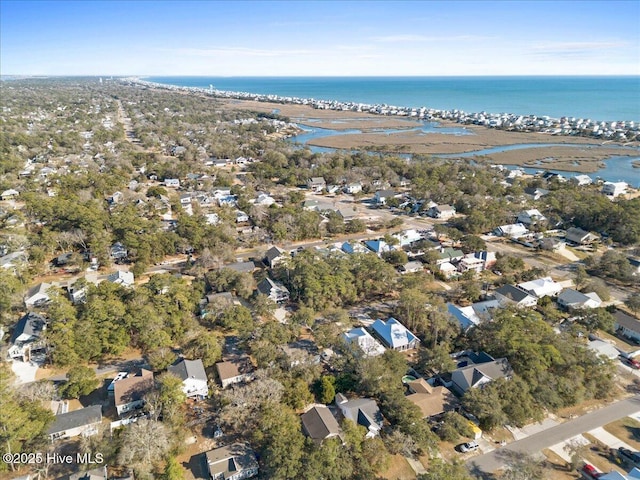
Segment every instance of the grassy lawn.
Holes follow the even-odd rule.
[[[381,473],[381,477],[390,480],[406,480],[415,479],[416,475],[412,468],[406,460],[402,455],[393,455],[391,458],[390,465],[386,472]]]
[[[603,427],[605,430],[636,449],[636,450],[640,450],[640,422],[630,417],[626,417],[606,425]]]
[[[597,334],[599,337],[605,340],[614,342],[615,346],[621,350],[627,352],[631,352],[640,349],[640,346],[629,343],[623,339],[617,336],[612,335],[606,332],[598,330]]]
[[[610,454],[609,448],[598,442],[595,438],[588,434],[583,434],[583,436],[593,442],[583,456],[584,460],[595,466],[599,470],[606,473],[615,470],[622,473],[626,473],[624,469],[619,466],[614,455]]]
[[[545,455],[547,462],[547,478],[550,480],[574,480],[580,478],[580,476],[577,471],[568,471],[567,463],[562,458],[552,451],[548,449],[545,449],[541,452]]]

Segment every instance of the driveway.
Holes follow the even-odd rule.
[[[608,432],[601,427],[586,432],[592,436],[605,445],[613,449],[617,449],[621,447],[625,448],[632,451],[636,451],[636,449],[621,440],[617,437]]]
[[[16,377],[15,383],[19,385],[34,382],[36,378],[36,373],[39,367],[29,362],[13,361],[11,367]]]

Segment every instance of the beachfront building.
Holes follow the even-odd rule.
[[[602,193],[612,198],[616,198],[617,196],[627,194],[628,184],[625,182],[604,182],[602,189]]]

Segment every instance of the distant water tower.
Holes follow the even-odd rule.
[[[103,82],[103,80],[101,76],[99,79],[99,83],[102,84]]]
[[[212,84],[210,84],[209,87],[210,93],[213,93],[214,88]]]

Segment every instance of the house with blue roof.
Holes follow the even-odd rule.
[[[418,347],[419,339],[395,318],[390,317],[386,322],[380,319],[376,320],[371,327],[374,333],[387,348],[393,349],[399,351],[404,351],[413,349]]]
[[[380,239],[376,240],[368,240],[364,242],[366,247],[375,253],[379,255],[382,253],[390,251],[392,248],[383,240]]]

